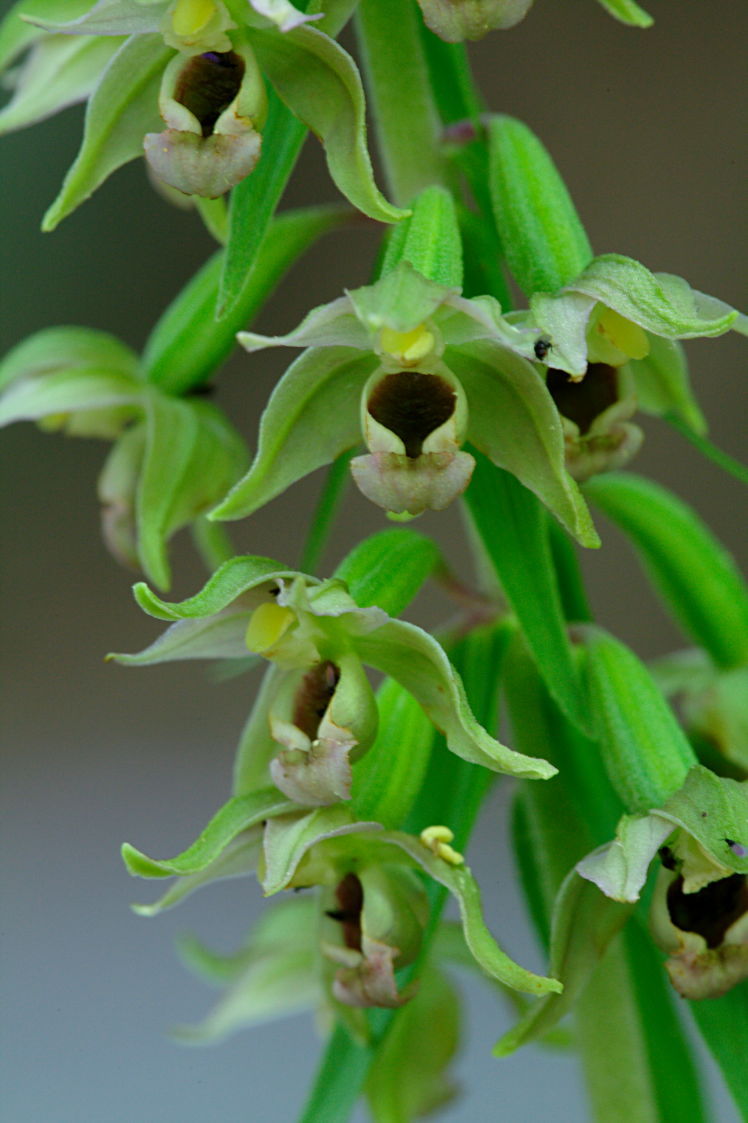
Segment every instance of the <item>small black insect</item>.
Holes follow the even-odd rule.
[[[536,357],[540,362],[544,359],[553,346],[550,340],[543,338],[538,338],[534,344],[534,352]]]

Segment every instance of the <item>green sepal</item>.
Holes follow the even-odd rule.
[[[358,638],[356,648],[363,661],[396,679],[415,696],[438,729],[443,732],[450,750],[468,762],[481,765],[494,771],[532,779],[549,779],[557,770],[546,761],[515,752],[490,736],[476,720],[467,701],[462,683],[439,643],[420,628],[399,620],[391,620],[379,628]]]
[[[677,341],[650,334],[649,339],[650,352],[645,358],[630,360],[629,367],[634,377],[638,407],[644,412],[660,417],[674,415],[698,435],[706,433],[707,423],[691,391],[685,354],[682,345]]]
[[[173,53],[164,43],[161,35],[149,34],[130,37],[112,58],[88,102],[82,146],[64,181],[61,191],[44,216],[42,227],[43,231],[51,231],[86,199],[118,167],[142,154],[144,134],[159,130],[158,98],[162,71]]]
[[[241,595],[245,608],[252,606],[246,595],[261,586],[270,586],[280,578],[292,578],[296,573],[272,559],[255,556],[233,558],[220,567],[208,580],[199,593],[180,602],[165,602],[141,582],[135,585],[133,591],[136,601],[145,612],[158,619],[169,621],[186,620],[211,616],[228,607]],[[259,605],[264,596],[256,601]]]
[[[35,21],[51,34],[106,36],[126,34],[128,35],[152,32],[159,32],[162,18],[168,6],[168,0],[97,0],[79,17],[62,21],[37,16]]]
[[[139,560],[146,575],[160,588],[168,588],[171,579],[166,549],[167,539],[178,529],[206,510],[236,479],[246,462],[246,449],[241,439],[220,410],[206,402],[181,400],[152,393],[146,400],[146,448],[137,489],[136,506]]]
[[[649,577],[670,611],[687,634],[707,650],[718,667],[729,668],[748,663],[748,589],[731,556],[691,508],[661,486],[642,477],[626,473],[608,473],[590,480],[584,487],[585,494],[629,537]]]
[[[508,265],[516,281],[528,297],[537,292],[555,292],[576,277],[592,259],[592,252],[588,239],[569,194],[547,150],[527,126],[512,117],[502,115],[491,118],[488,126],[490,187],[495,220]]]
[[[225,317],[217,321],[213,316],[226,253],[219,251],[198,272],[163,313],[146,343],[142,363],[145,379],[171,394],[181,394],[205,382],[236,346],[235,333],[247,324],[268,298],[285,272],[315,240],[344,222],[349,213],[346,208],[330,205],[287,211],[272,221],[258,251],[257,257],[239,297]]]
[[[476,467],[466,497],[466,504],[473,523],[505,594],[518,619],[529,649],[550,692],[573,722],[581,728],[588,726],[588,717],[567,631],[558,588],[552,568],[544,511],[537,499],[510,474],[491,465],[485,458],[477,457]]]
[[[563,431],[557,409],[543,381],[529,362],[500,344],[485,339],[446,350],[445,361],[464,387],[468,403],[468,437],[496,466],[510,472],[542,501],[570,534],[586,547],[596,548],[600,543],[582,493],[566,469]]]
[[[377,605],[390,616],[399,616],[417,594],[430,575],[444,563],[438,546],[430,539],[409,529],[395,529],[380,532],[367,538],[356,546],[337,567],[333,576],[345,582],[353,599],[362,607]]]
[[[361,442],[359,400],[364,384],[377,365],[377,357],[344,347],[305,351],[291,366],[276,387],[262,416],[257,453],[249,472],[209,515],[216,519],[236,519],[248,515],[279,494],[297,480],[315,469],[331,462],[341,453]]]
[[[444,188],[434,185],[421,192],[411,204],[412,214],[395,226],[389,239],[381,269],[381,275],[388,273],[401,261],[408,261],[423,276],[443,286],[461,289],[463,274],[461,238],[454,201],[451,194]]]
[[[374,1123],[408,1123],[442,1106],[455,1096],[457,1089],[446,1071],[458,1048],[460,1032],[460,997],[444,973],[427,964],[419,978],[419,987],[415,996],[403,1007],[377,1051],[365,1084],[366,1098]]]
[[[17,0],[4,16],[0,25],[0,69],[4,69],[35,41],[46,35],[44,29],[30,22],[30,19],[55,20],[65,16],[82,14],[90,5],[90,0]]]
[[[562,1017],[571,1010],[594,970],[604,955],[611,941],[628,919],[632,906],[612,900],[600,893],[596,887],[572,870],[562,884],[554,905],[551,927],[549,972],[563,983],[563,991],[559,994],[546,995],[527,1012],[497,1043],[493,1051],[495,1056],[506,1056],[521,1046],[541,1037],[557,1024]]]
[[[368,865],[398,864],[421,870],[451,893],[457,901],[466,942],[471,953],[485,972],[515,989],[538,995],[562,990],[557,980],[536,975],[513,963],[494,940],[483,919],[479,887],[469,869],[464,866],[457,867],[436,856],[418,839],[399,831],[383,831],[377,824],[354,822],[343,807],[336,806],[293,817],[280,817],[269,821],[265,836],[266,875],[263,886],[267,895],[295,885],[334,881],[340,870]]]
[[[585,657],[583,663],[593,724],[610,780],[629,811],[636,812],[662,806],[683,784],[690,768],[697,763],[694,753],[648,670],[626,646],[601,629],[586,624],[583,629]]]
[[[622,23],[632,26],[645,29],[653,25],[654,19],[647,13],[633,0],[597,0],[607,12]]]
[[[387,679],[378,690],[376,697],[379,714],[379,725],[376,739],[366,755],[354,765],[351,795],[351,806],[356,819],[380,822],[385,828],[396,828],[404,822],[424,780],[435,738],[434,727],[415,698],[393,679]]]
[[[14,81],[14,95],[0,112],[0,135],[19,129],[43,120],[69,106],[85,100],[96,85],[102,71],[122,43],[122,39],[102,39],[88,40],[53,36],[34,43],[29,59],[24,63]]]
[[[218,858],[240,833],[272,816],[286,814],[294,811],[296,806],[274,788],[268,788],[230,799],[213,817],[193,844],[173,859],[157,860],[150,858],[129,844],[124,843],[120,853],[130,875],[146,878],[159,878],[185,875],[202,872]]]
[[[669,274],[654,274],[637,261],[619,254],[606,254],[593,258],[575,278],[569,278],[558,292],[535,292],[529,300],[533,318],[540,331],[552,342],[552,365],[575,376],[584,375],[587,365],[587,331],[594,306],[599,303],[649,332],[671,340],[719,336],[730,330],[748,334],[748,318],[721,300],[694,290],[683,278]]]
[[[115,371],[91,367],[81,369],[62,369],[21,380],[8,388],[0,402],[0,427],[20,420],[38,420],[46,417],[110,409],[123,406],[138,407],[142,397],[142,384],[136,378]],[[99,436],[110,435],[105,422],[105,429],[90,433]],[[120,427],[114,419],[114,434]]]
[[[252,45],[261,66],[281,98],[298,118],[322,140],[331,177],[347,199],[363,213],[379,221],[390,223],[402,218],[407,212],[389,204],[376,187],[366,144],[365,102],[360,78],[353,60],[334,40],[306,24],[291,29],[282,35],[268,31],[257,31],[252,34]]]
[[[323,998],[319,967],[319,954],[315,938],[318,919],[318,903],[311,897],[294,897],[265,910],[241,950],[233,955],[216,955],[194,939],[179,940],[178,951],[187,966],[210,981],[229,985],[227,990],[202,1022],[194,1026],[178,1026],[174,1033],[178,1040],[191,1044],[213,1043],[238,1030],[318,1007]]]
[[[65,369],[95,368],[131,375],[136,373],[138,363],[137,354],[115,337],[103,331],[72,326],[45,328],[28,337],[8,352],[0,364],[0,389],[4,389],[16,380]]]

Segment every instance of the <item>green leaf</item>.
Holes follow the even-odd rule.
[[[273,219],[259,248],[254,265],[230,311],[217,322],[213,317],[225,255],[221,250],[215,254],[190,281],[161,316],[146,344],[143,359],[144,378],[172,394],[181,394],[206,381],[234,349],[236,332],[246,325],[269,297],[285,272],[318,237],[342,224],[348,213],[346,209],[336,206],[317,206],[287,212]]]
[[[351,57],[332,39],[307,24],[293,28],[282,35],[258,30],[253,34],[252,43],[260,65],[281,98],[296,116],[322,140],[331,177],[338,187],[354,206],[372,218],[389,223],[404,217],[405,212],[387,202],[375,185],[366,143],[365,102],[360,77]]]
[[[363,385],[378,363],[376,356],[360,353],[349,348],[327,348],[305,352],[295,361],[275,388],[261,419],[258,450],[249,472],[211,513],[210,518],[237,519],[250,514],[286,489],[290,485],[315,469],[331,462],[341,453],[361,441],[359,406]]]
[[[122,858],[130,874],[146,878],[158,878],[191,874],[203,871],[221,855],[229,844],[242,832],[272,816],[286,814],[294,810],[295,806],[274,788],[269,788],[232,798],[213,817],[193,844],[173,859],[157,860],[150,858],[126,842],[122,848]]]
[[[153,393],[146,401],[147,437],[145,454],[137,491],[138,554],[144,571],[161,589],[169,586],[170,571],[165,544],[172,533],[208,508],[237,477],[246,461],[245,446],[222,413],[207,402],[187,402]]]
[[[122,40],[99,40],[71,39],[55,36],[36,43],[30,56],[17,77],[14,95],[0,112],[0,135],[16,130],[45,119],[70,105],[86,100],[110,58],[121,44]]]
[[[530,651],[551,693],[571,719],[583,729],[588,725],[588,719],[562,611],[559,593],[552,569],[543,509],[535,497],[510,474],[491,465],[485,458],[478,456],[475,470],[465,500],[472,521],[512,608],[518,619]]]
[[[490,736],[475,719],[466,698],[462,682],[438,642],[419,628],[402,621],[391,620],[381,627],[356,639],[356,650],[364,662],[390,675],[415,696],[433,722],[444,733],[449,749],[465,760],[496,771],[533,779],[546,779],[555,774],[556,769],[546,761],[514,752]]]
[[[229,215],[229,233],[220,280],[215,317],[219,320],[234,315],[234,310],[245,301],[245,288],[254,288],[253,271],[269,225],[295,163],[306,135],[305,125],[295,119],[273,92],[268,90],[268,115],[262,137],[264,151],[272,153],[272,159],[261,159],[252,174],[241,181],[231,192]]]
[[[500,1039],[494,1049],[495,1056],[506,1056],[521,1046],[542,1036],[571,1010],[613,938],[627,920],[632,906],[622,904],[603,895],[597,887],[572,871],[563,882],[554,906],[550,942],[550,973],[561,981],[564,990],[559,994],[546,995]]]
[[[588,625],[585,629],[585,667],[592,717],[609,777],[624,804],[632,813],[662,806],[682,785],[689,770],[697,762],[693,752],[671,711],[647,669],[626,646],[601,630]]]
[[[396,226],[388,243],[380,275],[388,273],[401,261],[408,261],[421,275],[443,286],[461,289],[463,276],[461,240],[454,200],[446,189],[435,185],[427,188],[418,195],[412,204],[412,214]]]
[[[690,389],[687,364],[683,347],[677,341],[649,335],[649,353],[645,358],[632,360],[629,367],[634,376],[639,409],[657,416],[675,415],[697,434],[705,434],[707,425],[703,415]]]
[[[597,0],[615,19],[628,25],[643,28],[647,28],[653,25],[654,21],[634,0]]]
[[[719,666],[729,668],[748,663],[748,590],[732,558],[690,507],[659,485],[633,474],[608,473],[588,481],[583,490],[628,536],[655,587],[684,631],[704,647]]]
[[[420,590],[426,580],[443,563],[438,546],[430,539],[409,529],[394,529],[380,532],[363,540],[339,564],[333,576],[345,582],[354,600],[362,607],[377,605],[391,616],[399,616]]]
[[[78,206],[118,167],[142,154],[144,134],[159,130],[158,98],[161,74],[173,52],[165,46],[160,34],[131,36],[112,58],[88,104],[82,146],[64,181],[61,191],[45,215],[42,224],[43,231],[51,231]]]
[[[748,1039],[748,980],[721,997],[692,1003],[690,1008],[700,1033],[721,1069],[742,1119],[748,1121],[748,1082],[745,1078],[746,1043]]]
[[[555,292],[576,277],[592,259],[592,250],[571,198],[547,150],[527,126],[513,118],[502,115],[491,118],[489,123],[490,185],[495,220],[508,265],[516,281],[528,297],[537,291]]]
[[[15,380],[63,369],[92,367],[124,374],[136,374],[138,359],[134,352],[115,337],[104,332],[71,326],[45,328],[24,339],[6,355],[0,364],[0,388],[4,389]]]
[[[139,405],[142,395],[142,384],[132,377],[112,371],[89,367],[83,369],[59,370],[20,381],[7,390],[0,403],[0,426],[23,420],[35,420],[52,415],[91,410],[98,410],[114,406]]]
[[[529,362],[499,344],[485,340],[447,349],[445,361],[458,377],[466,393],[469,411],[468,432],[470,440],[498,466],[510,472],[539,497],[561,523],[583,545],[596,548],[599,542],[586,505],[577,485],[566,470],[563,432],[557,409],[544,383]]]

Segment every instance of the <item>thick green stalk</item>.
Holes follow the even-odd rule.
[[[401,0],[362,0],[355,17],[363,69],[367,80],[369,104],[372,108],[379,147],[390,192],[397,204],[406,206],[416,194],[429,185],[445,183],[446,165],[438,147],[440,124],[420,37],[419,14],[414,4],[403,4]]]

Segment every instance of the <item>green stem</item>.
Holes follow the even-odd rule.
[[[445,183],[446,164],[439,150],[440,125],[420,36],[420,15],[414,4],[403,4],[401,0],[362,0],[355,17],[363,69],[367,79],[369,102],[372,107],[379,146],[390,191],[397,205],[406,205],[426,186]]]
[[[348,466],[354,451],[349,451],[340,455],[331,465],[321,494],[317,504],[303,551],[299,567],[302,572],[313,574],[320,561],[336,514],[343,497],[348,478]]]

